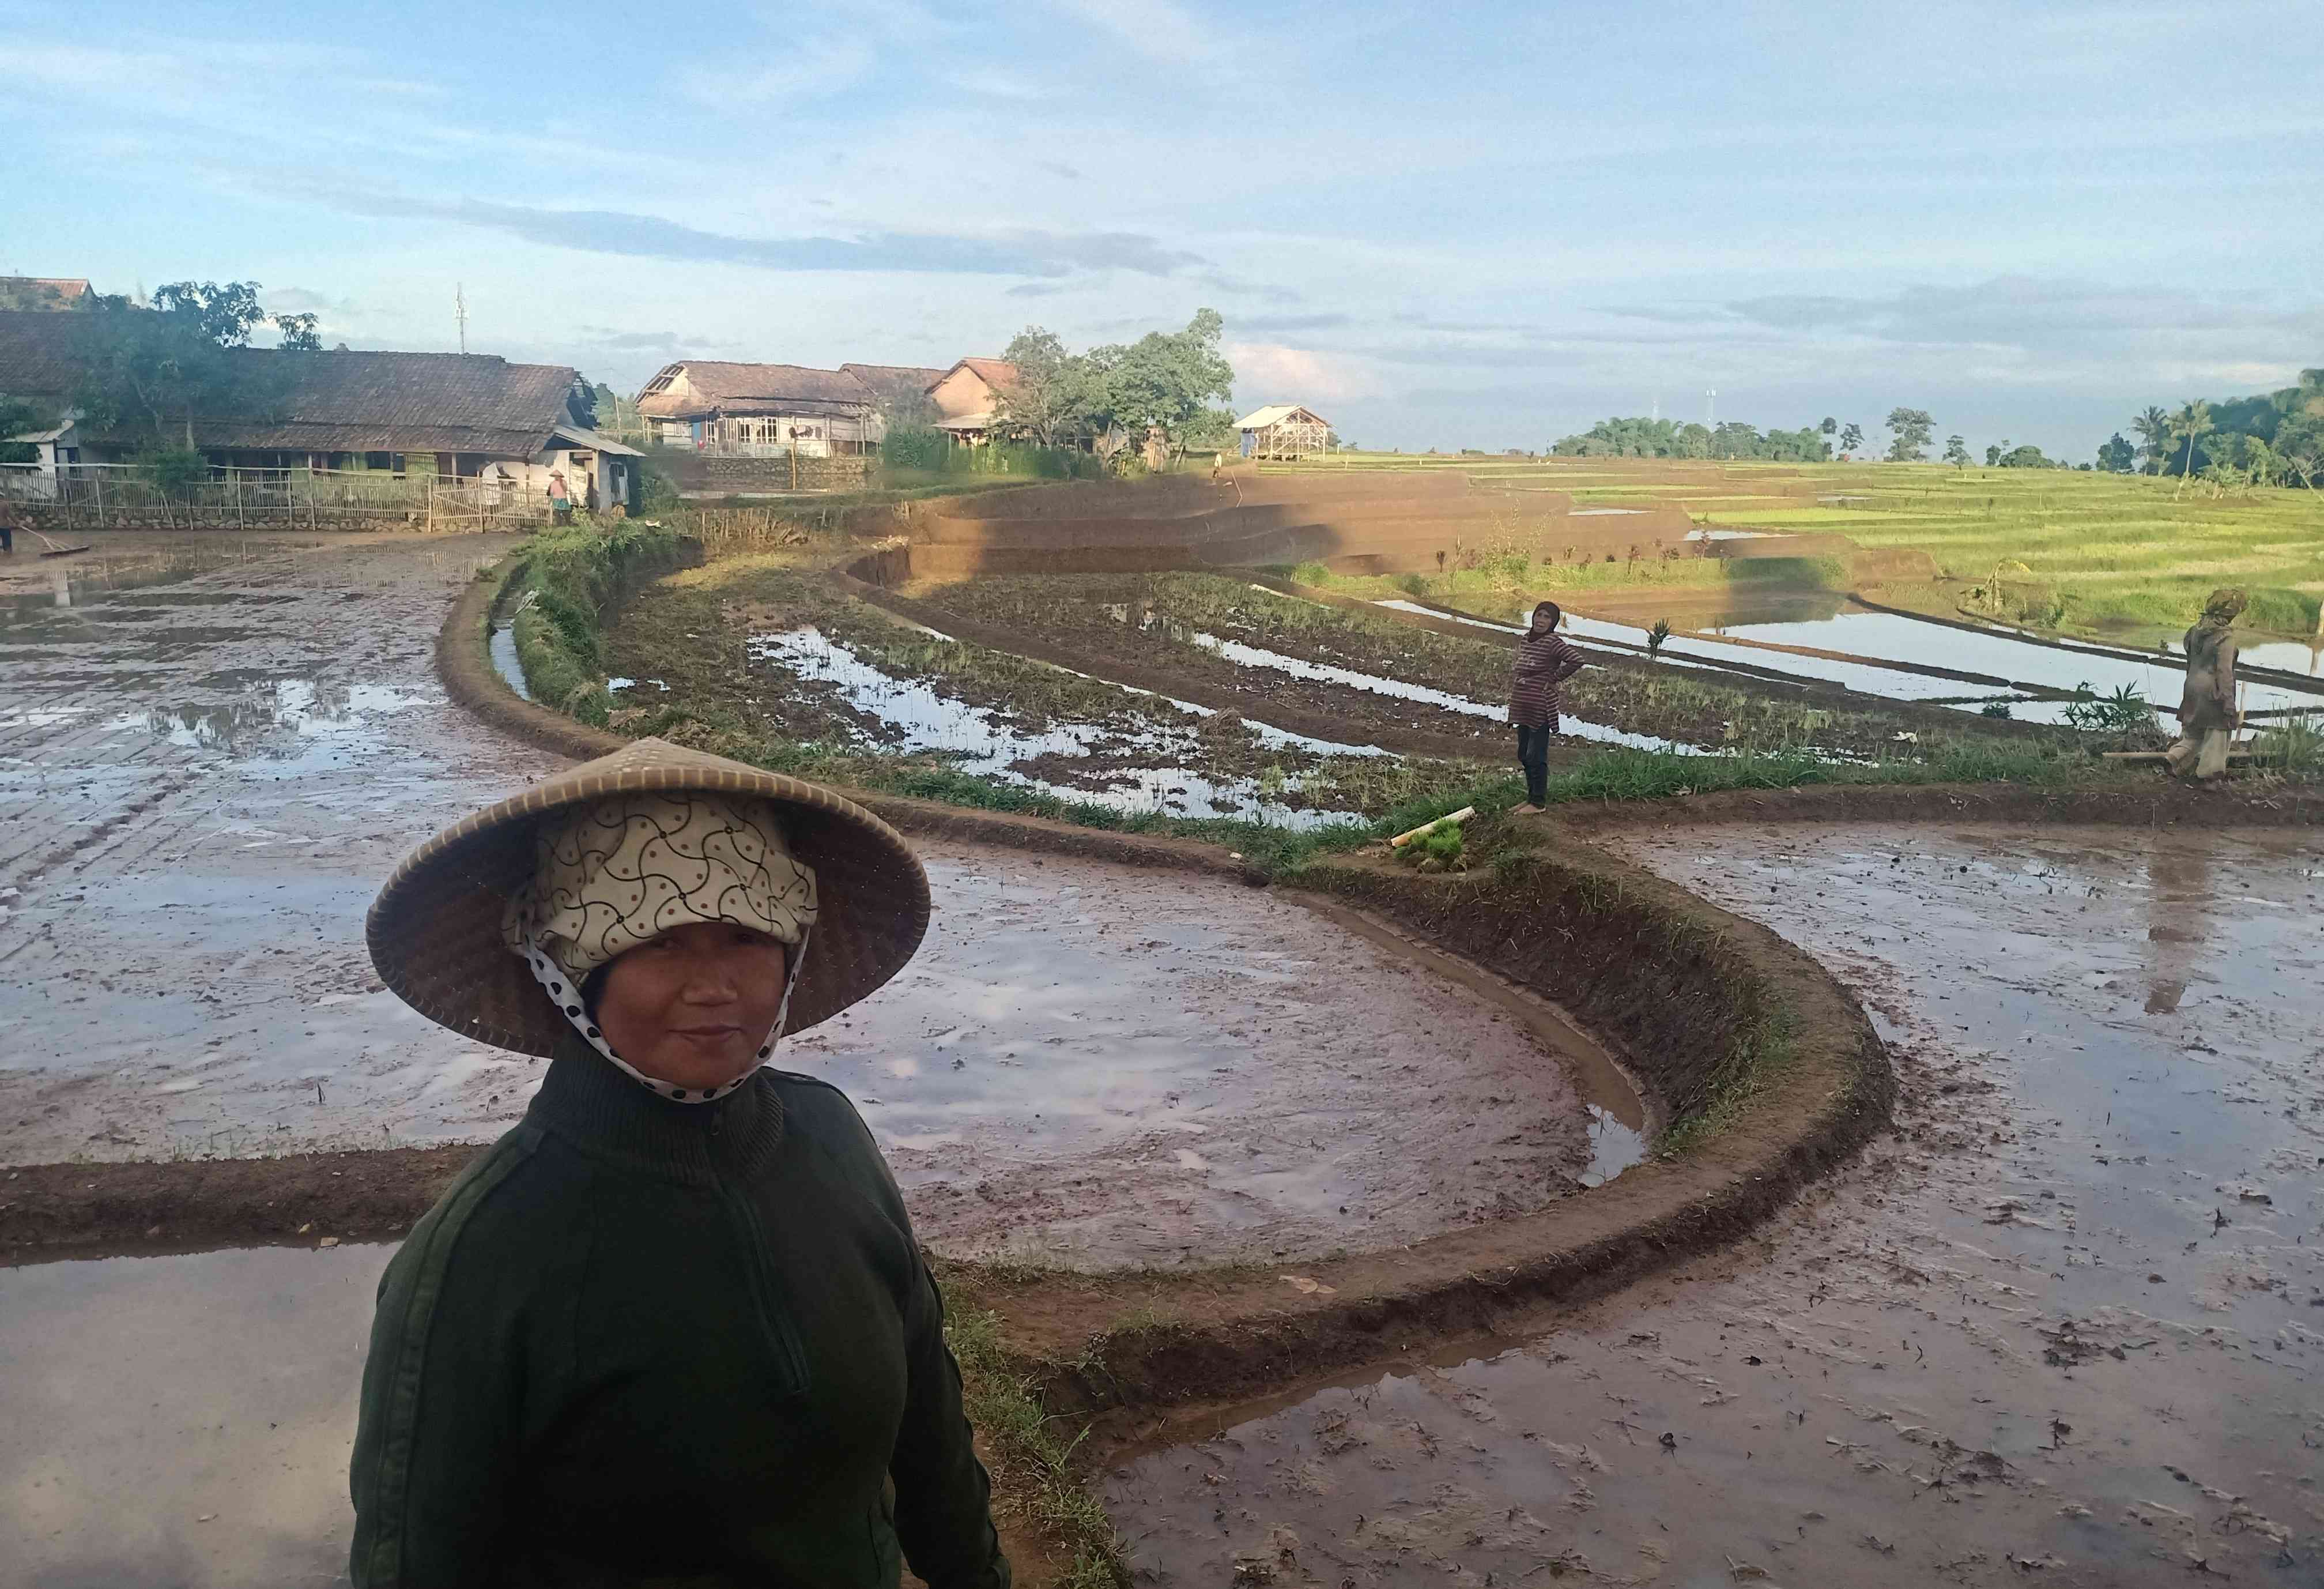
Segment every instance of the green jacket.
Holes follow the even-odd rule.
[[[351,1473],[356,1524],[350,1572],[358,1589],[523,1585],[893,1589],[904,1558],[935,1589],[1007,1589],[1010,1575],[990,1518],[988,1477],[973,1453],[940,1305],[895,1183],[851,1103],[825,1083],[768,1069],[719,1104],[684,1105],[656,1097],[576,1043],[553,1063],[524,1120],[476,1160],[409,1236],[382,1279]]]

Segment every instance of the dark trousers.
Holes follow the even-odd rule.
[[[1557,727],[1557,719],[1554,716],[1538,726],[1517,725],[1517,756],[1526,774],[1529,803],[1538,807],[1545,804],[1549,743]]]
[[[12,527],[4,522],[0,522],[0,552],[14,553],[14,532]]]

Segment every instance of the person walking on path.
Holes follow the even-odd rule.
[[[568,485],[562,469],[553,470],[549,479],[548,492],[553,516],[553,524],[567,525],[572,523],[572,502]]]
[[[0,493],[0,553],[14,554],[14,532],[20,529],[30,530],[23,512],[12,498]]]
[[[939,1297],[894,1178],[853,1104],[829,1084],[767,1067],[780,1038],[828,1019],[878,989],[916,953],[930,917],[927,876],[903,838],[827,789],[646,738],[472,816],[421,845],[392,875],[371,910],[366,938],[382,981],[421,1013],[465,1037],[552,1060],[522,1121],[475,1159],[402,1243],[381,1282],[351,1464],[355,1589],[473,1589],[541,1585],[896,1589],[904,1564],[932,1589],[1010,1589]]]
[[[2231,627],[2247,603],[2243,590],[2227,587],[2213,592],[2199,622],[2187,632],[2183,642],[2187,666],[2180,713],[2181,736],[2164,753],[2172,772],[2184,777],[2190,771],[2199,781],[2215,778],[2224,772],[2235,730],[2240,725],[2235,672],[2238,647]]]
[[[1535,608],[1528,631],[1518,642],[1514,667],[1509,720],[1517,730],[1517,756],[1527,781],[1527,811],[1538,812],[1545,808],[1548,747],[1552,736],[1557,733],[1562,708],[1562,683],[1586,665],[1580,654],[1555,633],[1563,614],[1556,603],[1545,601]]]

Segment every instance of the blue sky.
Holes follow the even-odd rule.
[[[1784,426],[1922,406],[1978,448],[2005,437],[2081,457],[2144,404],[2267,389],[2324,360],[2324,121],[2301,6],[2231,3],[1358,6],[1202,6],[1181,0],[1020,0],[1006,6],[866,0],[807,8],[237,4],[35,6],[0,0],[0,130],[14,158],[0,230],[0,272],[88,276],[110,291],[188,277],[257,279],[273,308],[316,311],[328,341],[395,349],[454,346],[453,290],[466,289],[471,349],[569,364],[628,391],[673,357],[945,365],[1038,322],[1079,346],[1178,325],[1204,304],[1225,314],[1239,406],[1304,399],[1363,446],[1535,448],[1610,412],[1704,413]]]

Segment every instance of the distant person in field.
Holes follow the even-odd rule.
[[[572,522],[572,505],[570,490],[562,469],[553,470],[549,477],[547,493],[551,505],[554,523],[560,525],[568,524]]]
[[[2235,672],[2238,647],[2231,627],[2247,603],[2244,591],[2228,587],[2213,592],[2199,622],[2186,633],[2183,642],[2187,669],[2180,715],[2181,737],[2164,753],[2172,772],[2183,776],[2190,771],[2199,781],[2216,777],[2224,771],[2234,734],[2240,724]]]
[[[1585,665],[1582,657],[1555,633],[1563,614],[1555,603],[1545,601],[1534,609],[1529,630],[1518,642],[1515,661],[1509,720],[1517,729],[1517,756],[1527,780],[1527,811],[1545,809],[1548,748],[1551,738],[1558,731],[1562,705],[1561,684]]]
[[[18,528],[30,528],[24,522],[23,512],[13,500],[4,495],[0,495],[0,553],[13,554],[14,532]]]

